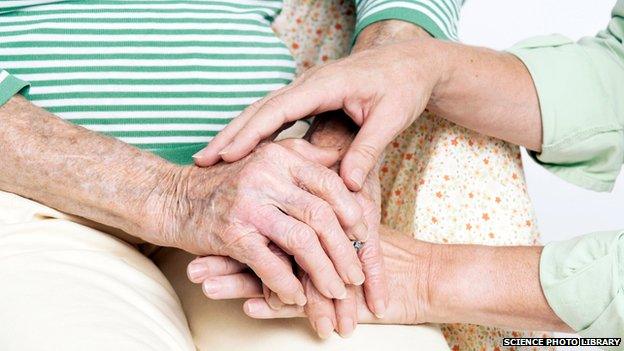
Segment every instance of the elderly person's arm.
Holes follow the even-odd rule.
[[[293,274],[290,265],[285,263],[270,250],[269,242],[294,255],[302,268],[310,274],[319,291],[327,297],[342,298],[346,295],[345,284],[361,284],[364,278],[359,261],[341,224],[353,235],[361,222],[359,205],[334,172],[277,144],[264,145],[241,163],[203,168],[178,166],[119,141],[71,124],[34,105],[17,94],[0,107],[0,189],[33,199],[65,212],[120,229],[137,238],[154,244],[177,247],[196,254],[214,254],[233,257],[249,265],[284,302],[303,305],[306,301],[301,284]]]

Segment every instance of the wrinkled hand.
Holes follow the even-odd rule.
[[[385,274],[379,236],[380,206],[381,201],[379,179],[376,168],[369,176],[361,191],[356,193],[356,197],[363,210],[363,218],[369,230],[369,239],[358,252],[366,277],[363,287],[363,295],[369,310],[378,318],[383,318],[387,308],[387,280]],[[331,300],[321,295],[311,282],[309,275],[303,273],[301,280],[308,302],[304,307],[304,311],[311,324],[321,338],[327,338],[334,329],[343,337],[349,337],[354,330],[358,321],[357,294],[355,287],[348,286],[348,297],[342,300]]]
[[[272,142],[260,147],[245,159],[233,164],[224,164],[209,168],[188,167],[182,174],[174,176],[169,194],[148,207],[155,209],[154,229],[167,245],[179,247],[195,254],[228,256],[250,267],[284,303],[304,305],[306,301],[302,285],[293,273],[290,265],[279,258],[268,246],[271,242],[294,258],[297,264],[308,274],[323,297],[342,299],[347,295],[345,284],[363,284],[364,276],[360,262],[348,237],[366,240],[366,228],[362,220],[362,211],[354,195],[347,189],[337,174],[318,163],[305,159],[298,154]]]
[[[353,295],[343,301],[353,301],[354,305],[348,305],[343,307],[356,309],[357,322],[362,323],[397,324],[418,324],[428,321],[429,305],[429,286],[430,282],[429,269],[432,257],[432,244],[419,241],[385,227],[381,227],[381,245],[383,252],[385,272],[388,277],[389,287],[389,297],[387,311],[383,319],[378,318],[371,313],[365,300],[364,291],[361,287],[353,287]],[[244,305],[244,312],[251,317],[260,319],[306,317],[307,307],[287,305],[277,310],[270,307],[263,297],[262,285],[255,275],[246,271],[246,267],[230,258],[208,256],[197,259],[194,263],[210,266],[211,270],[196,281],[204,281],[204,284],[218,284],[225,287],[228,293],[209,297],[217,299],[248,298]],[[314,300],[309,300],[308,304],[314,303]],[[337,311],[342,307],[336,306]],[[218,260],[220,264],[213,264]]]
[[[380,190],[378,173],[376,168],[370,175],[362,190],[355,194],[357,200],[363,211],[363,219],[368,231],[368,241],[358,253],[365,273],[364,292],[369,309],[381,319],[387,307],[387,286],[383,264],[378,231],[380,219]],[[308,302],[305,307],[305,311],[313,327],[321,337],[326,338],[335,328],[343,337],[351,334],[357,322],[357,312],[354,287],[347,287],[348,293],[347,298],[340,300],[333,300],[321,294],[311,280],[309,275],[303,271],[298,271]],[[324,159],[324,162],[330,162],[332,158],[330,148],[316,147],[301,139],[291,139],[282,141],[283,145],[301,154],[310,157],[314,154],[317,159]],[[275,310],[280,309],[284,306],[265,285],[262,292],[268,304]],[[214,264],[215,258],[210,259],[198,258],[189,265],[189,273],[193,270],[202,269],[194,267],[205,267],[207,263]],[[213,281],[203,281],[203,290],[209,298],[218,298],[222,295],[208,292],[213,290]],[[202,279],[191,277],[192,282],[202,283]],[[237,269],[244,267],[239,264],[234,264]]]
[[[361,128],[347,152],[341,164],[340,174],[349,188],[355,191],[359,190],[385,148],[396,136],[410,125],[424,110],[435,86],[442,79],[439,67],[444,62],[439,62],[436,55],[430,55],[431,39],[421,39],[375,47],[353,54],[346,58],[306,71],[291,84],[273,93],[251,105],[219,134],[196,158],[197,164],[204,165],[212,164],[221,159],[229,162],[237,160],[249,153],[258,143],[278,130],[286,123],[327,111],[342,109]]]

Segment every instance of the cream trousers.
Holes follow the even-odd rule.
[[[148,258],[133,246],[104,229],[85,225],[69,216],[35,202],[10,193],[0,192],[0,350],[8,351],[87,350],[141,351],[146,350],[188,351],[193,350],[276,350],[448,350],[448,345],[437,326],[401,326],[359,325],[351,339],[342,339],[336,335],[325,341],[318,339],[304,319],[274,320],[252,320],[243,314],[241,301],[211,301],[202,294],[201,287],[189,282],[184,271],[192,256],[179,250],[162,248]]]

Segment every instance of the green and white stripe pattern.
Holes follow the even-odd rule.
[[[460,10],[465,0],[356,0],[357,12],[358,18],[356,26],[356,35],[365,27],[369,24],[383,20],[392,19],[399,19],[417,24],[427,31],[436,38],[450,40],[458,40],[457,29]]]
[[[281,9],[281,1],[255,0],[112,0],[40,1],[0,1],[0,67],[4,69],[0,76],[2,91],[10,91],[7,82],[11,81],[14,88],[19,80],[29,82],[30,89],[23,93],[30,101],[67,120],[95,131],[101,132],[178,162],[190,162],[192,153],[202,147],[235,116],[254,101],[291,81],[294,77],[295,65],[290,52],[271,30],[270,23]]]
[[[295,64],[290,52],[271,30],[270,24],[282,7],[282,0],[0,0],[0,106],[19,90],[32,102],[69,121],[153,152],[177,163],[190,163],[192,154],[200,149],[234,117],[254,101],[290,82],[294,78]],[[400,19],[419,25],[436,37],[443,39],[456,39],[459,8],[464,0],[356,0],[358,20],[356,24],[356,34],[369,24],[386,19]]]

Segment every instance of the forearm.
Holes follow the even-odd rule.
[[[181,174],[175,166],[158,157],[117,140],[95,133],[69,123],[35,106],[20,96],[16,96],[0,108],[0,162],[3,166],[0,170],[0,189],[33,199],[56,209],[123,230],[135,236],[142,236],[149,197],[160,191],[162,184],[174,184],[167,179]]]
[[[534,246],[500,247],[477,245],[434,245],[429,282],[429,298],[430,306],[427,320],[433,322],[456,323],[467,323],[533,330],[565,331],[570,332],[570,328],[557,317],[547,302],[542,290],[539,277],[539,264],[542,247]]]
[[[524,146],[531,150],[540,151],[542,142],[542,124],[538,98],[531,76],[522,62],[513,55],[488,49],[434,40],[428,40],[416,44],[416,50],[426,50],[435,56],[433,70],[439,70],[440,74],[427,108],[447,120],[478,132]]]

